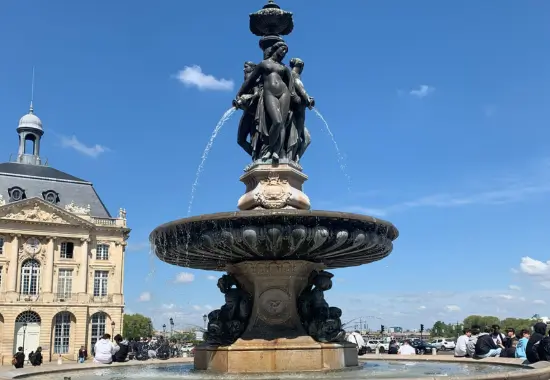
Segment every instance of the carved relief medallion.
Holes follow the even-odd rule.
[[[31,255],[35,255],[40,252],[41,245],[40,241],[36,238],[32,237],[33,238],[29,238],[24,244],[24,247],[25,251]]]
[[[291,318],[291,300],[289,294],[280,289],[273,288],[265,291],[260,295],[259,300],[260,312],[258,316],[268,324],[282,324]]]
[[[282,180],[276,175],[270,175],[267,179],[261,180],[256,194],[255,195],[255,201],[264,208],[269,209],[277,209],[284,208],[291,198],[292,194],[290,185],[287,180]]]

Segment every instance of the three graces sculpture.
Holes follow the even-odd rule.
[[[263,51],[263,60],[258,64],[248,61],[244,63],[244,81],[233,102],[233,106],[244,111],[239,124],[237,141],[239,145],[251,156],[253,161],[260,160],[264,162],[269,161],[277,163],[281,158],[297,162],[302,158],[311,141],[311,137],[305,125],[306,109],[315,107],[315,101],[307,92],[301,80],[305,62],[298,58],[292,58],[289,63],[290,67],[286,66],[283,61],[288,52],[288,46],[279,35],[289,34],[293,27],[291,13],[282,10],[271,0],[262,10],[251,15],[251,30],[254,34],[262,36],[260,47]],[[285,18],[290,21],[281,25],[280,20]],[[272,22],[277,17],[278,23]]]

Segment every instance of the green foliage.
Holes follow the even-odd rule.
[[[140,314],[125,314],[123,322],[123,336],[126,338],[136,338],[152,336],[153,334],[153,328],[151,319]]]
[[[500,320],[498,317],[492,316],[470,315],[464,319],[463,324],[448,324],[437,320],[431,330],[431,337],[444,337],[455,338],[462,334],[463,328],[470,328],[477,325],[483,330],[484,328],[489,327],[495,324],[500,325],[502,333],[508,328],[514,328],[517,332],[523,329],[528,329],[529,331],[536,321],[537,320],[526,318],[513,318],[511,317]]]
[[[189,342],[193,342],[195,339],[195,333],[193,332],[174,332],[171,338],[178,341]]]

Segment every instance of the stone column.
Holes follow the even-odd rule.
[[[302,326],[297,308],[297,299],[308,283],[308,278],[312,271],[323,269],[324,265],[303,261],[251,261],[232,265],[228,265],[227,271],[234,276],[243,287],[253,298],[252,312],[247,328],[239,341],[285,339],[294,339],[300,337],[307,337],[307,341],[312,341]]]
[[[19,251],[19,240],[21,236],[20,234],[12,234],[12,241],[11,245],[12,245],[11,257],[8,270],[8,280],[9,278],[8,287],[8,292],[16,292],[17,290],[18,271]]]
[[[88,273],[89,259],[88,244],[90,240],[87,238],[81,238],[81,261],[79,271],[80,283],[82,284],[81,293],[88,293]]]
[[[46,249],[46,262],[44,266],[45,270],[44,271],[44,283],[43,281],[44,287],[42,293],[53,293],[53,284],[54,262],[55,250],[54,243],[55,237],[48,237],[48,241]]]

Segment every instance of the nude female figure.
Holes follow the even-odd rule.
[[[289,68],[285,66],[282,62],[288,50],[288,46],[282,41],[276,43],[264,52],[265,59],[255,67],[254,71],[250,75],[243,84],[237,95],[237,99],[252,89],[255,85],[258,78],[263,85],[263,96],[259,99],[258,108],[256,115],[257,127],[262,136],[267,149],[262,156],[263,161],[270,158],[276,163],[281,156],[286,154],[284,147],[286,132],[286,126],[289,113],[291,99],[297,97],[294,88],[294,82]]]

